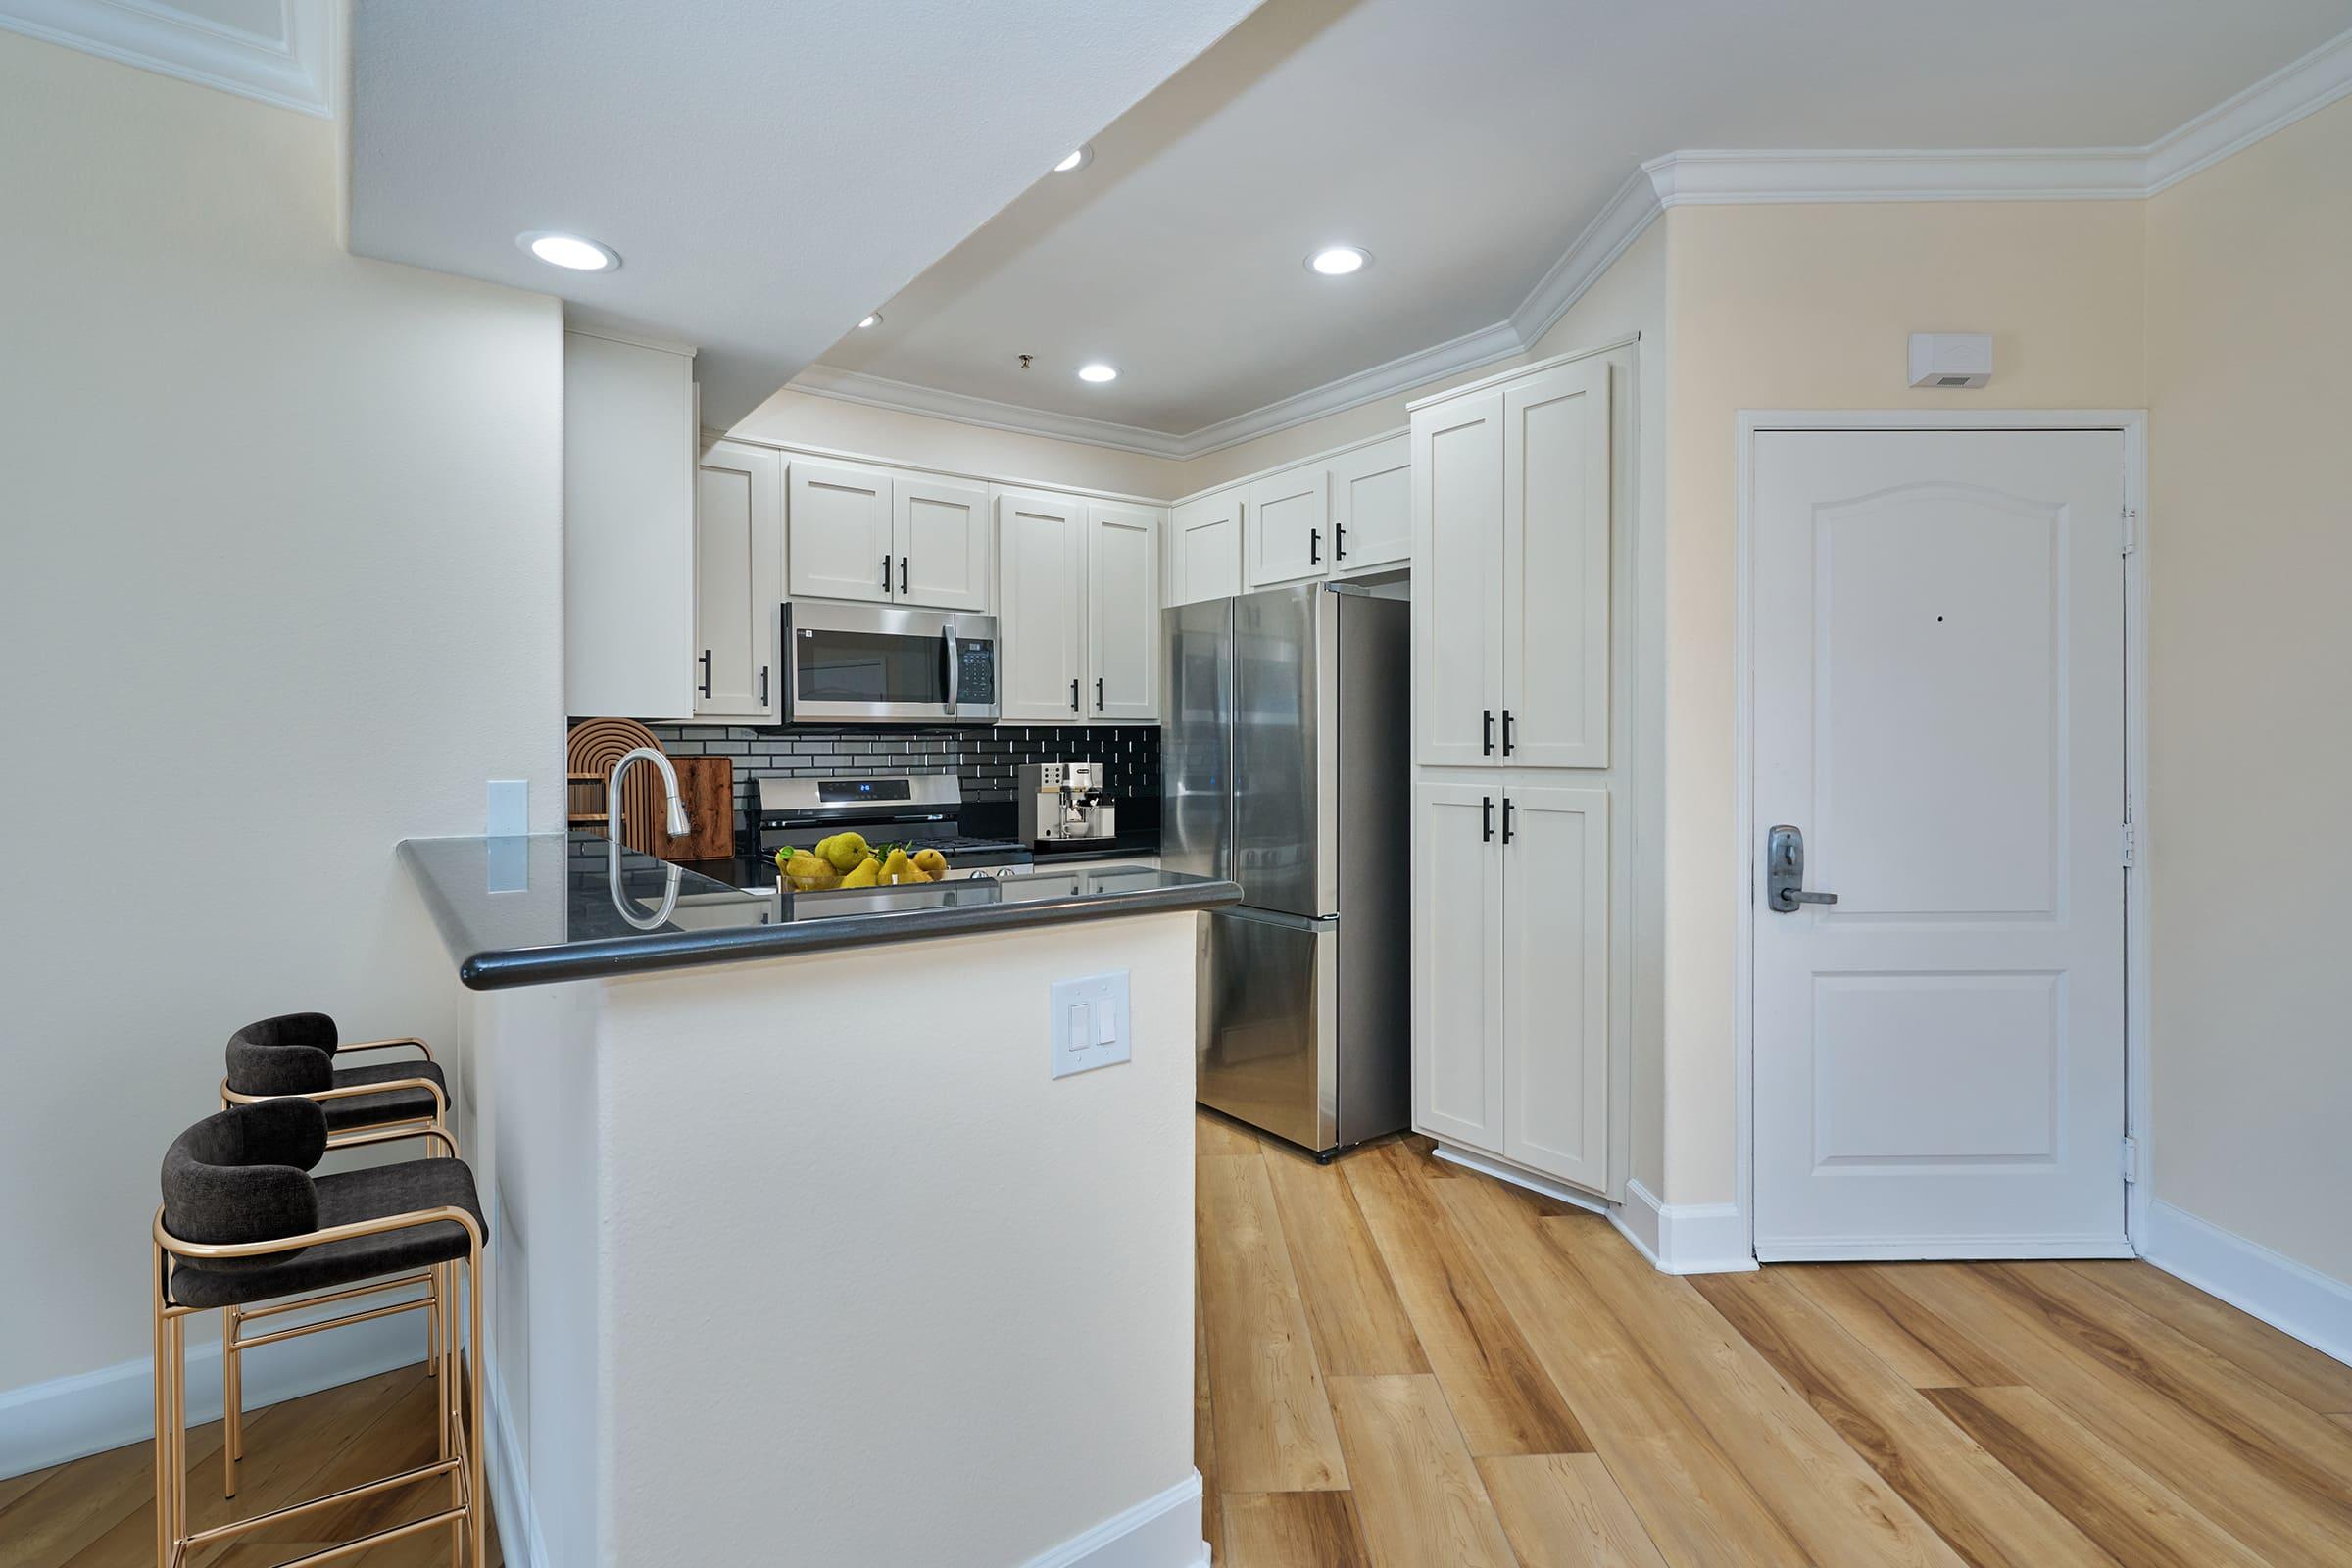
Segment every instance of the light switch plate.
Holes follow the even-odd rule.
[[[1051,989],[1051,1077],[1057,1079],[1131,1060],[1132,1045],[1132,1019],[1129,1003],[1130,977],[1126,970],[1054,983]]]
[[[492,779],[487,782],[486,836],[493,838],[526,835],[528,831],[528,780]]]

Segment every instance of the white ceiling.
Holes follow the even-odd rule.
[[[1091,166],[1041,181],[884,305],[886,323],[832,345],[811,383],[831,368],[959,396],[1181,436],[1505,320],[1643,161],[1677,148],[1910,149],[2143,147],[2352,25],[2352,0],[2008,0],[1893,4],[1886,0],[1273,0],[1097,137]],[[1351,278],[1319,278],[1300,266],[1308,251],[1338,239],[1368,247],[1376,265]],[[1073,368],[1100,357],[1122,370],[1107,386],[1079,383]]]
[[[354,252],[563,295],[588,318],[697,346],[706,418],[722,428],[755,407],[851,325],[1004,207],[1075,142],[1096,132],[1246,16],[1255,0],[1155,0],[1149,5],[1045,0],[1006,5],[949,0],[704,0],[689,6],[614,0],[354,0],[350,241]],[[624,266],[610,274],[562,273],[517,250],[515,235],[536,228],[581,232],[617,250]]]

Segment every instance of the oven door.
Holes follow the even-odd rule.
[[[786,603],[779,617],[785,722],[808,724],[987,724],[998,718],[995,618],[987,616],[878,607],[795,601]]]

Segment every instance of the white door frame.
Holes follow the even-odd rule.
[[[1738,1200],[1752,1256],[1754,1248],[1754,1054],[1756,834],[1754,796],[1753,450],[1760,432],[1818,430],[1981,431],[1989,429],[2118,431],[2125,441],[2124,504],[2132,514],[2132,547],[2125,555],[2125,779],[2135,831],[2134,865],[2126,872],[2126,1131],[2135,1142],[2137,1170],[2127,1192],[2127,1234],[2135,1250],[2144,1250],[2150,1191],[2150,939],[2148,878],[2152,842],[2147,787],[2147,467],[2145,412],[2129,410],[1742,410],[1737,423],[1736,817],[1739,836],[1734,867],[1738,914],[1734,1016]]]

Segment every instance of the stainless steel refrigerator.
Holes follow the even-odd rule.
[[[1166,612],[1170,698],[1163,743],[1162,863],[1170,869],[1236,880],[1244,901],[1203,919],[1199,979],[1197,1097],[1200,1102],[1322,1155],[1409,1125],[1409,606],[1347,585],[1310,584],[1179,607]]]

